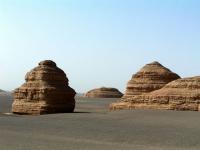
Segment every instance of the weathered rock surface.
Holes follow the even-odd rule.
[[[140,71],[133,75],[131,80],[128,82],[125,94],[123,98],[126,98],[124,99],[131,97],[148,93],[159,89],[163,87],[168,83],[179,78],[180,78],[177,74],[172,72],[167,68],[163,66],[158,62],[152,62],[152,63],[145,65]]]
[[[90,91],[85,94],[85,97],[94,98],[120,98],[124,95],[117,89],[115,88],[111,88],[101,87],[103,88],[94,89]]]
[[[68,84],[68,79],[65,74],[63,70],[62,70],[57,67],[55,62],[48,60],[39,63],[39,66],[38,66],[29,72],[27,73],[25,78],[26,82],[20,87],[15,90],[14,93],[14,101],[12,105],[12,111],[13,113],[22,114],[41,114],[58,113],[73,112],[75,107],[75,101],[74,97],[76,93]]]
[[[110,108],[113,109],[126,109],[124,108],[132,109],[136,108],[151,109],[156,109],[177,110],[183,110],[200,111],[200,76],[196,76],[198,77],[185,78],[176,80],[171,82],[165,86],[161,89],[154,91],[150,93],[130,98],[123,102],[111,104]]]

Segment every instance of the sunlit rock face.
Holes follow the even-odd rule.
[[[158,62],[152,62],[152,63],[145,65],[140,71],[133,75],[131,80],[128,82],[127,86],[126,91],[123,98],[126,98],[124,99],[131,97],[148,93],[159,89],[163,87],[168,83],[172,81],[181,78],[175,73],[174,73],[167,68],[162,65]]]
[[[64,71],[57,67],[56,63],[50,60],[46,60],[41,62],[40,61],[39,65],[29,72],[27,73],[25,78],[26,82],[20,87],[15,90],[14,93],[14,101],[12,105],[12,111],[13,113],[22,114],[43,114],[58,113],[73,112],[75,107],[75,100],[74,98],[76,93],[68,84],[68,79],[65,74]]]
[[[144,66],[140,71],[133,75],[131,80],[128,82],[125,94],[119,102],[113,103],[110,105],[110,109],[119,109],[134,108],[137,106],[132,104],[134,103],[135,104],[137,100],[138,102],[138,106],[137,104],[138,109],[140,106],[142,109],[142,106],[147,104],[145,100],[143,100],[144,95],[146,95],[154,91],[161,89],[166,85],[171,82],[175,80],[180,79],[180,76],[170,70],[162,65],[158,62],[154,61],[156,62],[153,62]],[[161,106],[156,108],[161,108],[162,105],[160,104],[159,105]]]
[[[137,108],[144,109],[157,109],[176,110],[180,110],[185,111],[183,110],[196,111],[200,111],[200,76],[196,76],[198,77],[185,78],[176,80],[171,82],[162,88],[160,89],[147,94],[142,95],[129,98],[127,102],[122,102],[113,104],[109,107],[112,109],[122,109],[126,108],[133,109],[139,109]]]

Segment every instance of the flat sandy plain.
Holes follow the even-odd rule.
[[[59,114],[36,116],[29,116],[9,115],[4,113],[9,112],[13,98],[0,97],[0,150],[200,150],[200,112],[185,112],[171,111],[149,110],[127,110],[110,112],[108,108],[108,104],[118,99],[78,99],[77,102],[76,112],[68,114]]]

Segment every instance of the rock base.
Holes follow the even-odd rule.
[[[48,105],[44,102],[36,102],[38,103],[32,102],[21,102],[15,101],[13,104],[12,112],[16,114],[27,115],[39,115],[46,114],[63,113],[69,113],[73,112],[75,107],[75,103],[70,105],[69,103],[66,105],[61,104],[59,105]]]
[[[136,103],[124,102],[120,102],[116,103],[112,103],[109,107],[109,108],[111,111],[114,110],[131,109],[150,109],[165,110],[169,110],[186,111],[200,111],[200,104],[155,104],[157,103],[153,104]]]

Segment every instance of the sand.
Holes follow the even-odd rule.
[[[126,110],[110,112],[107,108],[110,103],[115,101],[118,99],[81,99],[77,100],[76,113],[64,114],[59,114],[36,116],[23,116],[4,114],[9,112],[9,109],[12,102],[10,98],[6,99],[5,97],[0,99],[0,149],[3,150],[82,150],[146,150],[200,150],[200,113],[198,112],[165,111],[155,110]]]

